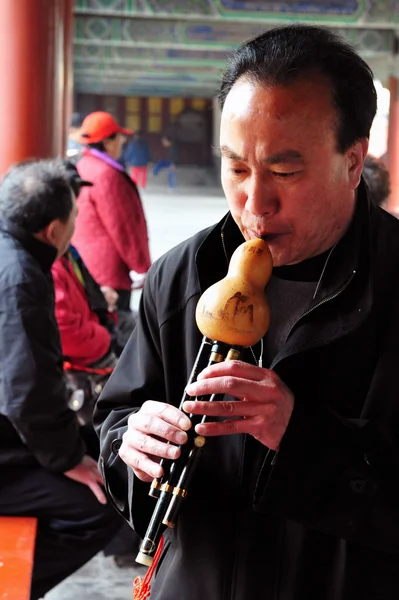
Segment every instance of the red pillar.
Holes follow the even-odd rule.
[[[388,167],[391,179],[391,194],[389,199],[388,210],[399,215],[399,100],[398,79],[395,77],[390,77],[389,80],[390,100],[387,155],[388,153]]]
[[[74,0],[65,0],[64,5],[64,75],[63,98],[63,115],[62,148],[62,153],[65,153],[67,142],[68,131],[70,119],[73,109],[73,34],[74,30],[73,23],[73,16]]]
[[[0,0],[0,71],[3,83],[0,95],[0,129],[1,133],[0,156],[0,176],[14,162],[30,158],[40,158],[56,156],[63,152],[62,143],[63,120],[64,70],[64,53],[65,5],[68,0]]]

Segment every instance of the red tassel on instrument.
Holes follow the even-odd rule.
[[[150,591],[151,587],[150,583],[158,562],[161,555],[162,550],[164,542],[164,536],[161,537],[152,565],[149,568],[144,578],[138,576],[134,579],[133,586],[133,600],[143,600],[147,599],[150,595]]]

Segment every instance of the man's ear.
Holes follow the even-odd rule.
[[[57,247],[58,242],[60,233],[60,227],[61,223],[59,219],[55,219],[48,225],[43,230],[43,235],[44,241],[53,246]]]
[[[352,189],[356,189],[359,185],[364,163],[368,150],[369,142],[368,138],[362,138],[358,141],[347,151],[347,155],[349,160],[349,169],[348,174]]]

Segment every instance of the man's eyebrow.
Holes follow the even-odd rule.
[[[219,147],[218,148],[221,157],[228,158],[232,160],[243,161],[247,160],[245,158],[241,157],[231,149],[227,146],[223,145]]]
[[[303,155],[298,151],[291,149],[289,149],[270,156],[261,161],[271,165],[288,163],[297,162],[303,162]],[[246,158],[240,156],[234,151],[227,146],[222,146],[218,148],[221,156],[233,160],[241,161],[245,162]]]
[[[289,149],[268,157],[262,161],[272,165],[288,163],[299,162],[303,162],[304,159],[302,154],[298,151]]]

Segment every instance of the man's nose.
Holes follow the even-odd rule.
[[[266,181],[259,176],[253,175],[248,181],[247,198],[245,207],[247,211],[258,217],[265,215],[273,216],[278,211],[279,199],[275,187],[272,182]]]

